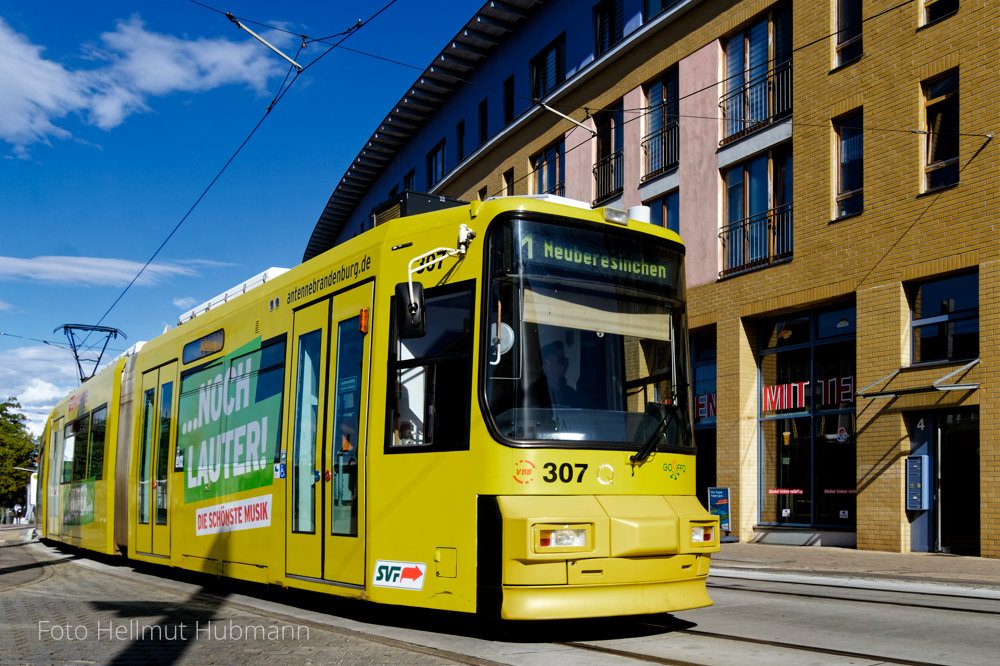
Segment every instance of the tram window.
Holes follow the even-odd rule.
[[[173,382],[166,382],[161,388],[161,398],[158,440],[156,462],[156,524],[161,525],[167,524],[167,512],[169,499],[168,494],[169,450],[171,416],[172,408],[172,392]]]
[[[73,477],[73,467],[75,443],[74,423],[70,423],[65,426],[64,433],[64,443],[62,451],[62,468],[61,483],[68,483],[72,481]]]
[[[87,477],[96,480],[102,480],[105,451],[107,407],[103,406],[92,412],[90,434],[90,445]]]
[[[155,389],[145,390],[143,401],[143,422],[139,469],[139,492],[138,523],[148,525],[150,509],[149,505],[150,473],[150,463],[154,423],[153,421],[155,401]]]
[[[89,414],[70,423],[65,427],[64,436],[63,461],[63,470],[62,483],[68,483],[87,479]]]
[[[223,349],[225,336],[222,328],[199,339],[184,345],[182,357],[182,362],[186,364],[211,355]]]
[[[464,450],[469,448],[469,412],[471,397],[471,362],[473,318],[473,283],[467,282],[459,285],[429,289],[425,292],[427,334],[421,338],[392,340],[389,368],[388,416],[386,452],[439,451]]]

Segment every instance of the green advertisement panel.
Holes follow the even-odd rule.
[[[285,344],[283,338],[262,343],[259,337],[234,352],[183,377],[181,384],[176,471],[184,470],[185,503],[196,502],[272,485],[273,465],[279,445],[283,385]]]
[[[88,525],[94,522],[95,479],[89,479],[64,487],[63,500],[63,524],[67,526],[81,526]]]

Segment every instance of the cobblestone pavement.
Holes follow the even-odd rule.
[[[299,664],[429,664],[482,663],[475,659],[348,630],[278,617],[227,601],[225,594],[190,585],[151,585],[142,577],[108,574],[69,551],[48,550],[29,542],[6,540],[0,546],[0,664],[45,663],[72,664],[95,663],[208,664],[292,663]]]

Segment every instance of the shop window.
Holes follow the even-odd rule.
[[[716,334],[714,330],[710,332],[691,335],[692,363],[694,394],[694,422],[695,428],[715,427],[716,423],[717,358],[716,343]]]
[[[565,196],[565,144],[562,140],[553,144],[532,158],[534,194],[551,194]]]
[[[428,189],[443,179],[445,172],[445,141],[443,140],[438,144],[427,155],[426,159],[427,171],[427,183]]]
[[[856,464],[854,393],[855,389],[855,310],[850,307],[767,322],[759,329],[761,465],[761,523],[808,525],[851,528],[855,527]]]
[[[432,288],[425,291],[426,335],[418,338],[392,340],[389,367],[388,425],[385,449],[387,453],[464,450],[469,448],[469,414],[471,399],[471,369],[473,306],[474,299],[471,282],[454,286]]]
[[[623,13],[623,0],[604,0],[594,7],[595,49],[595,55],[599,56],[608,51],[622,40],[624,20]]]
[[[926,131],[925,156],[925,190],[932,190],[957,183],[959,179],[959,80],[957,72],[953,72],[923,84],[925,107],[925,127]]]
[[[838,218],[852,215],[862,212],[864,205],[863,180],[863,132],[862,128],[863,114],[859,109],[834,121],[834,127],[837,134],[837,148],[838,170],[837,181],[836,214]]]
[[[979,354],[979,283],[977,272],[934,280],[910,287],[912,310],[912,358],[914,364],[975,359]]]
[[[862,0],[837,0],[837,37],[836,44],[837,58],[836,62],[837,66],[842,66],[860,58],[863,52],[862,31]]]
[[[531,60],[532,92],[533,99],[542,99],[546,97],[564,82],[566,73],[565,42],[565,33],[554,41]]]
[[[923,0],[923,24],[926,25],[933,23],[948,17],[956,13],[959,7],[959,0]]]
[[[650,207],[651,213],[650,223],[663,227],[675,232],[679,234],[679,190],[674,190],[658,198],[653,200],[646,204]]]

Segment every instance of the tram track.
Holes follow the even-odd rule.
[[[918,597],[933,597],[971,604],[980,603],[984,605],[993,604],[994,608],[980,607],[965,607],[958,605],[945,605],[938,603],[923,603],[911,600],[884,598],[869,598],[859,595],[847,596],[830,593],[822,593],[815,591],[799,591],[791,589],[778,589],[763,587],[753,587],[736,584],[722,584],[710,581],[707,586],[712,589],[795,597],[807,599],[842,601],[910,608],[989,615],[1000,615],[1000,602],[993,599],[964,595],[954,595],[938,592],[876,590],[861,588],[866,592],[873,595],[884,595],[888,597],[902,595]],[[818,583],[813,583],[766,581],[755,582],[765,582],[769,585],[829,588],[844,590],[848,589],[857,591],[859,588]]]
[[[692,629],[678,629],[664,625],[646,624],[645,626],[667,629],[674,633],[712,639],[737,642],[804,653],[835,656],[851,659],[860,659],[883,664],[898,664],[906,666],[941,666],[935,662],[909,660],[872,654],[791,643]],[[711,664],[645,654],[638,652],[579,642],[568,642],[560,644],[573,648],[651,663],[662,664],[666,666],[713,666]]]

